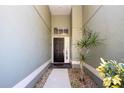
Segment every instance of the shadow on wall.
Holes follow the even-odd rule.
[[[124,21],[121,20],[124,20],[124,13],[122,11],[124,10],[124,6],[102,6],[93,16],[91,15],[89,16],[92,16],[90,20],[89,20],[87,24],[86,24],[88,28],[90,28],[92,31],[100,33],[100,38],[101,38],[105,39],[103,43],[105,44],[101,45],[94,49],[91,49],[90,55],[91,56],[89,61],[88,59],[87,62],[87,63],[96,68],[100,63],[100,57],[104,58],[105,59],[111,59],[120,60],[124,60],[124,49],[123,51],[124,43],[124,39],[123,41],[124,35]],[[93,10],[93,6],[92,6],[86,6],[90,8],[87,8],[87,11],[90,11],[92,7]]]

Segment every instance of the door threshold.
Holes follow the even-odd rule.
[[[51,63],[50,67],[53,68],[72,68],[72,67],[71,63],[65,63],[59,64],[61,63],[55,64],[57,63]]]
[[[55,62],[52,64],[66,64],[63,62]]]

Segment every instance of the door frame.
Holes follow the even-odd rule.
[[[54,38],[64,38],[64,63],[70,63],[70,38],[69,36],[52,36],[52,46],[51,53],[52,59],[52,63],[54,63],[54,52],[53,54],[54,50]],[[69,61],[66,61],[66,56],[65,47],[66,43],[65,45],[66,42],[65,41],[67,37],[69,39],[68,44],[69,42],[68,53],[68,59]]]

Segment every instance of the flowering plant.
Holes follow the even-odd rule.
[[[122,63],[118,63],[114,60],[105,60],[101,58],[100,58],[102,63],[99,64],[101,65],[97,67],[99,68],[95,69],[99,72],[101,78],[102,76],[103,79],[103,86],[107,88],[119,88],[124,87],[124,64]]]

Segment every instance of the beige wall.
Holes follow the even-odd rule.
[[[43,19],[46,23],[50,30],[51,28],[51,14],[48,6],[46,5],[39,5],[35,6],[38,11],[42,17]]]
[[[82,37],[82,19],[83,21],[82,17],[83,19],[82,12],[82,6],[72,6],[72,47],[71,45],[72,49],[72,52],[71,50],[72,54],[72,61],[78,61],[79,59],[79,52],[76,45],[78,40],[80,40]]]
[[[91,49],[90,56],[89,54],[90,58],[91,59],[87,60],[87,63],[94,67],[97,67],[100,63],[100,59],[98,58],[103,57],[105,59],[114,59],[121,62],[124,60],[124,49],[123,51],[124,45],[124,14],[123,9],[124,11],[124,6],[112,6],[108,5],[110,6],[84,6],[83,9],[83,14],[85,17],[84,19],[90,21],[84,21],[83,19],[83,23],[89,27],[92,31],[97,32],[100,34],[100,38],[106,39],[102,42],[105,43],[96,48]],[[89,19],[87,18],[92,17]]]
[[[52,15],[52,19],[51,23],[52,27],[52,32],[53,30],[54,27],[63,28],[68,28],[70,32],[70,15]]]
[[[83,10],[82,8],[83,12],[83,24],[87,22],[95,13],[96,11],[99,7],[99,5],[83,5]]]
[[[47,7],[48,6],[43,6],[38,9],[38,11],[36,9],[34,6],[0,6],[0,75],[0,87],[12,87],[27,76],[44,63],[51,58],[51,35],[49,27],[48,29],[50,22],[50,13]],[[41,11],[46,11],[46,13],[41,13]],[[39,11],[41,15],[40,16],[38,12]],[[41,18],[42,15],[44,19]]]

